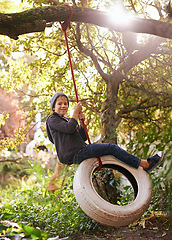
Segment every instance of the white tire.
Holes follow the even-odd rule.
[[[93,186],[92,177],[93,172],[99,167],[99,163],[97,158],[91,158],[83,161],[79,166],[75,174],[73,183],[74,193],[77,201],[83,211],[91,218],[100,223],[104,225],[115,226],[125,226],[139,219],[147,209],[150,203],[152,195],[152,184],[148,174],[140,166],[137,170],[125,164],[112,156],[105,156],[100,158],[104,168],[110,168],[115,169],[119,171],[125,175],[131,183],[133,187],[135,194],[135,199],[130,203],[128,205],[120,206],[112,204],[103,199],[97,192]]]

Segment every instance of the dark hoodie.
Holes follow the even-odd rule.
[[[86,146],[85,142],[87,139],[84,129],[80,126],[79,126],[77,121],[73,118],[67,119],[55,112],[47,118],[46,125],[47,134],[50,141],[54,144],[55,144],[57,154],[60,162],[68,165],[72,164],[72,160],[71,160],[75,153]],[[51,109],[53,109],[55,101],[59,96],[66,96],[65,94],[61,93],[56,93],[50,100]]]

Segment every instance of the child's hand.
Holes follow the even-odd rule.
[[[79,114],[79,120],[84,120],[85,122],[85,114],[81,111]]]
[[[82,113],[82,106],[80,102],[79,102],[75,105],[74,109],[74,113],[78,114],[78,116],[81,111]]]
[[[79,102],[75,105],[73,115],[72,117],[76,120],[78,120],[80,112],[82,112],[82,106],[80,102]]]

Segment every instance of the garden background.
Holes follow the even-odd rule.
[[[135,155],[142,158],[146,158],[158,151],[165,151],[163,163],[150,174],[153,185],[153,196],[150,206],[140,220],[130,226],[126,230],[139,231],[139,238],[145,237],[141,231],[151,227],[151,223],[161,238],[167,239],[170,230],[172,173],[171,153],[172,121],[172,83],[171,72],[172,58],[171,37],[163,36],[162,22],[171,32],[171,14],[172,10],[171,1],[158,0],[90,1],[57,1],[23,0],[19,1],[5,0],[0,2],[1,14],[17,13],[32,9],[41,9],[42,13],[56,8],[64,19],[69,10],[65,3],[72,5],[75,11],[91,9],[96,12],[88,17],[86,22],[71,21],[71,27],[67,32],[79,97],[82,104],[90,137],[92,142],[109,142],[116,143]],[[54,172],[57,159],[53,146],[48,142],[45,127],[45,121],[51,113],[49,102],[50,97],[57,91],[62,91],[69,96],[70,104],[70,115],[76,102],[63,33],[58,22],[51,20],[43,31],[33,32],[19,35],[17,39],[7,36],[14,36],[20,27],[21,21],[14,22],[16,28],[12,28],[3,35],[4,29],[8,29],[4,20],[0,33],[0,103],[0,193],[1,213],[0,238],[7,237],[11,234],[14,238],[30,237],[34,239],[46,239],[53,237],[78,239],[83,238],[103,239],[122,239],[123,235],[121,229],[102,226],[84,214],[77,203],[73,191],[73,179],[77,166],[63,167],[60,173],[60,178],[55,182],[57,187],[56,191],[46,191],[49,181]],[[146,34],[137,27],[138,31],[120,31],[124,28],[130,28],[134,19],[156,20],[157,34]],[[130,193],[126,185],[124,189],[119,191],[121,205],[130,201]],[[107,16],[102,23],[97,25],[91,23],[100,11]],[[110,22],[108,26],[115,24],[117,31],[104,26],[108,16]],[[29,155],[25,148],[31,143]],[[145,28],[149,26],[149,22],[145,21]],[[44,147],[45,151],[40,150],[40,146]],[[38,23],[33,19],[34,25]],[[118,185],[113,185],[115,189]]]

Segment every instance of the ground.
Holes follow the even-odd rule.
[[[104,239],[113,240],[140,240],[138,239],[147,240],[157,240],[161,239],[166,240],[172,240],[172,230],[171,225],[172,219],[163,217],[159,218],[155,217],[150,218],[152,219],[146,219],[148,220],[141,221],[134,225],[129,225],[131,226],[117,228],[111,227],[102,227],[102,231],[100,232],[94,233],[90,235],[82,234],[77,235],[72,237],[72,240],[106,240]]]

